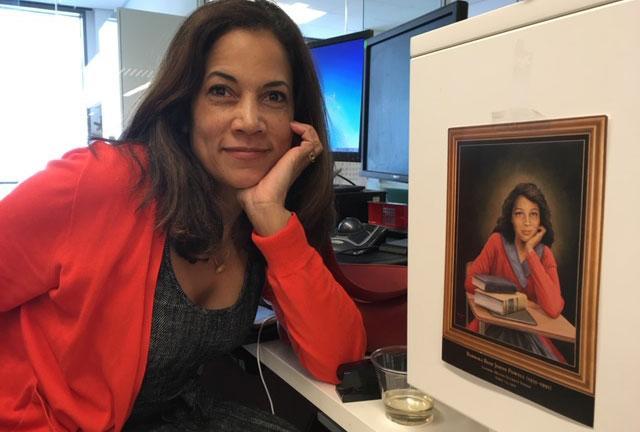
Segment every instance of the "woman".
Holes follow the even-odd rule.
[[[519,183],[507,196],[502,206],[502,212],[493,231],[479,255],[467,268],[465,283],[466,292],[474,293],[475,287],[472,283],[472,277],[477,274],[487,274],[501,276],[515,283],[518,290],[525,293],[528,299],[537,303],[547,315],[554,318],[559,316],[564,306],[564,300],[561,293],[555,258],[550,248],[554,239],[550,211],[542,191],[534,183]],[[548,338],[494,325],[487,328],[486,335],[520,347],[536,354],[561,362],[566,362],[562,355]],[[475,319],[468,327],[474,331],[478,331],[478,323]]]
[[[318,379],[335,383],[337,365],[362,358],[366,341],[361,318],[356,306],[327,270],[318,251],[328,244],[332,218],[331,159],[327,153],[323,105],[312,61],[297,26],[270,1],[223,0],[200,7],[184,22],[171,43],[156,78],[118,144],[94,143],[87,149],[74,150],[25,182],[0,203],[0,383],[0,430],[8,430],[218,430],[290,430],[284,421],[216,400],[197,384],[198,370],[206,360],[240,345],[252,324],[261,294],[271,301],[301,363]]]

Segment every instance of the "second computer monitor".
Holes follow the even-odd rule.
[[[360,154],[362,95],[364,76],[364,54],[365,40],[373,35],[372,31],[368,30],[309,43],[320,82],[327,110],[329,143],[335,161],[360,161]]]
[[[410,57],[410,38],[466,18],[468,9],[467,2],[459,1],[433,11],[404,24],[369,39],[366,46],[364,103],[362,129],[363,158],[362,163],[364,176],[403,182],[408,182],[409,111]]]

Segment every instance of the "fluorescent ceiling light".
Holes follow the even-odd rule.
[[[292,19],[297,25],[305,24],[315,20],[327,14],[327,12],[320,10],[311,8],[308,4],[299,2],[297,2],[290,4],[282,2],[276,2],[278,6],[284,10]]]
[[[124,97],[128,97],[138,93],[145,90],[149,87],[150,87],[151,82],[149,81],[123,94]]]

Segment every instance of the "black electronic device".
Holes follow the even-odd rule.
[[[356,217],[362,221],[368,221],[368,202],[384,202],[386,199],[386,191],[374,191],[365,189],[357,191],[351,191],[347,189],[335,193],[336,220],[341,220],[348,216]]]
[[[341,364],[337,371],[338,378],[341,382],[336,385],[336,390],[343,403],[352,402],[381,399],[381,393],[374,367],[369,359],[363,360],[349,363]]]
[[[367,40],[365,51],[365,83],[363,97],[362,146],[362,176],[404,182],[408,181],[410,53],[410,38],[466,18],[468,11],[468,4],[463,1],[456,1],[371,38]],[[424,96],[437,99],[437,94]]]
[[[408,239],[405,237],[401,238],[387,238],[383,243],[379,245],[379,251],[403,255],[407,256],[408,246]]]
[[[364,226],[362,222],[358,219],[354,217],[346,217],[338,224],[337,229],[337,234],[342,235],[347,235],[356,233],[364,231]]]
[[[332,245],[335,253],[339,254],[360,255],[376,247],[379,243],[383,241],[387,231],[387,229],[381,226],[364,223],[353,217],[347,217],[339,223],[335,233],[331,238]]]

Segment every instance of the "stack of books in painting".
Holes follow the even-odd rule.
[[[516,285],[512,282],[504,278],[492,275],[479,274],[472,277],[472,283],[475,287],[474,300],[475,304],[485,308],[501,315],[509,314],[526,308],[527,304],[527,299],[526,294],[518,291]]]

